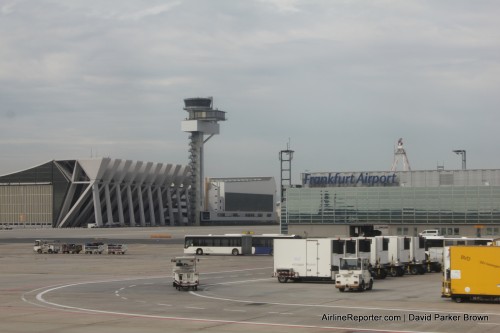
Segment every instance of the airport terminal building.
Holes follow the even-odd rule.
[[[190,185],[189,175],[190,171],[188,166],[105,158],[51,161],[26,170],[0,176],[0,227],[10,226],[19,227],[27,226],[34,227],[85,227],[89,225],[95,225],[99,227],[114,226],[132,227],[137,226],[171,226],[188,224],[187,213],[190,204],[187,192]]]
[[[500,170],[432,170],[427,171],[349,172],[322,172],[301,174],[302,185],[286,189],[281,215],[281,231],[293,234],[310,236],[343,235],[349,236],[381,234],[408,235],[416,235],[425,229],[438,229],[442,235],[461,236],[500,237]]]

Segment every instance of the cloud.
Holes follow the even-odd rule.
[[[472,5],[467,1],[412,1],[398,2],[383,0],[364,2],[336,0],[257,1],[195,0],[178,1],[85,0],[42,0],[35,2],[11,1],[0,6],[0,30],[9,32],[0,35],[0,172],[8,165],[22,170],[44,156],[87,155],[91,145],[103,154],[138,160],[170,159],[171,163],[187,163],[188,134],[180,131],[180,123],[186,116],[182,99],[195,96],[214,96],[215,106],[227,112],[228,121],[221,124],[221,134],[208,145],[207,168],[218,175],[245,176],[258,170],[261,176],[278,174],[277,153],[291,137],[298,170],[379,170],[390,167],[394,141],[403,136],[414,169],[435,167],[437,159],[453,165],[457,156],[442,156],[457,145],[481,153],[475,156],[477,167],[493,167],[500,163],[500,158],[482,151],[493,150],[499,118],[498,104],[500,36],[499,9],[493,2],[480,1]]]

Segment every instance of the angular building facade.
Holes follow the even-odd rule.
[[[95,225],[99,227],[114,226],[130,227],[135,226],[169,226],[189,224],[187,213],[190,205],[187,193],[190,183],[189,177],[190,171],[189,166],[104,158],[97,159],[67,160],[51,161],[35,167],[0,177],[0,225],[29,226],[48,226],[60,228],[71,227],[85,227],[89,225]]]

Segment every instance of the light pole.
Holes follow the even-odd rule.
[[[466,151],[464,150],[454,150],[452,151],[458,155],[461,155],[462,157],[462,170],[466,170]]]

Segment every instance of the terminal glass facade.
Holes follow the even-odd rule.
[[[334,223],[345,224],[355,223],[394,224],[500,224],[500,186],[420,187],[396,187],[360,187],[326,188],[289,188],[286,193],[286,206],[285,213],[288,224],[330,224]]]
[[[428,225],[433,228],[440,228],[441,234],[455,235],[460,233],[460,225],[479,230],[484,229],[486,235],[498,235],[500,226],[500,169],[472,169],[470,170],[430,170],[408,171],[319,172],[302,174],[302,183],[300,187],[287,188],[285,195],[285,201],[282,206],[281,223],[282,232],[287,232],[289,225],[323,225],[327,224],[357,226],[387,225],[398,233],[416,232],[418,225]]]

